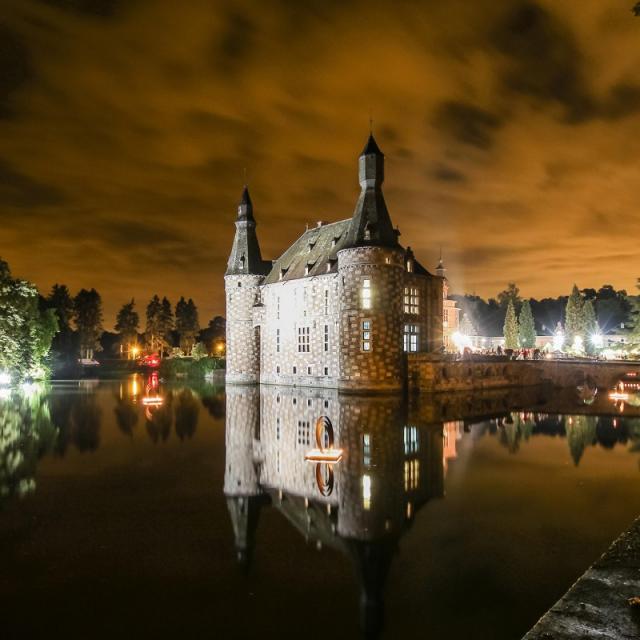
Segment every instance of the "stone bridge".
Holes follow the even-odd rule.
[[[565,360],[514,361],[499,357],[470,358],[466,361],[420,353],[407,355],[407,384],[410,392],[437,392],[479,390],[526,386],[549,383],[559,387],[574,387],[586,382],[601,389],[610,389],[625,374],[635,371],[640,379],[640,361],[601,361],[573,359]]]

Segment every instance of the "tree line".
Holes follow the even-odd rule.
[[[111,350],[130,357],[135,356],[142,350],[162,356],[179,351],[181,355],[208,355],[214,339],[224,339],[225,319],[217,315],[210,321],[207,328],[202,329],[199,322],[198,309],[193,299],[181,297],[174,307],[166,296],[161,299],[156,293],[146,305],[144,329],[141,334],[140,318],[134,298],[124,303],[117,313],[114,335],[104,331],[102,299],[95,289],[82,289],[73,297],[65,284],[54,284],[48,296],[43,299],[44,306],[56,315],[59,331],[53,342],[53,352],[70,359],[76,357],[91,359],[108,344]]]
[[[598,330],[604,333],[625,333],[635,339],[640,332],[640,304],[638,295],[629,295],[625,289],[616,290],[611,284],[605,284],[598,289],[591,288],[579,289],[575,284],[570,295],[555,298],[523,299],[515,282],[510,284],[495,297],[487,300],[475,295],[452,295],[461,310],[461,331],[471,335],[498,336],[508,334],[511,344],[517,343],[525,348],[530,346],[536,335],[552,335],[561,324],[567,341],[572,343],[576,335],[586,336]],[[637,287],[640,289],[640,278]]]

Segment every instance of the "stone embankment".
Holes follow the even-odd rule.
[[[407,359],[407,384],[410,392],[423,393],[481,390],[549,384],[559,387],[574,387],[585,383],[603,389],[611,388],[622,375],[635,370],[640,378],[640,362],[608,362],[589,360],[558,360],[520,361],[497,357],[474,358],[467,360],[457,360],[420,353],[409,355]]]
[[[619,537],[605,553],[536,624],[522,640],[637,640],[640,636],[640,609],[631,605],[630,600],[640,596],[640,518],[628,530]]]

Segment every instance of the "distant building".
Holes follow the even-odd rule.
[[[275,261],[264,261],[260,252],[252,203],[246,186],[239,206],[235,236],[225,276],[227,319],[227,383],[259,383],[329,387],[347,390],[399,390],[404,385],[406,352],[435,352],[443,347],[443,278],[430,273],[417,261],[409,247],[405,248],[398,243],[399,231],[393,227],[383,196],[384,157],[371,134],[359,159],[359,178],[361,192],[352,218],[328,224],[320,222],[306,231]]]
[[[460,311],[455,300],[449,298],[449,285],[446,276],[446,270],[441,256],[436,269],[436,275],[440,276],[443,280],[443,344],[446,351],[451,351],[458,350],[453,340],[453,336],[459,331],[459,317]]]

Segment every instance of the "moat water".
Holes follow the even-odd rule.
[[[511,640],[520,638],[640,512],[640,411],[629,403],[600,394],[586,405],[574,390],[558,391],[541,389],[407,401],[397,397],[338,396],[335,392],[274,387],[261,388],[165,385],[155,377],[136,376],[120,381],[71,382],[0,392],[0,637],[4,638],[299,638],[418,637],[454,640]]]

